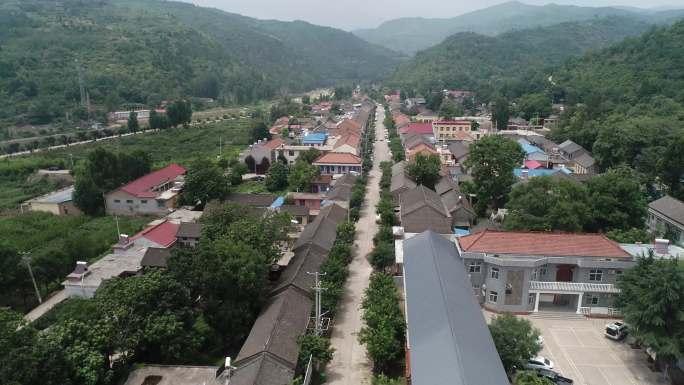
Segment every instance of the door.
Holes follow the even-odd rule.
[[[556,278],[556,282],[573,282],[573,265],[560,265],[557,267]],[[557,305],[567,305],[568,299],[563,297],[559,294],[554,296],[553,303]]]

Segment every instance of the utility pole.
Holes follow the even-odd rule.
[[[321,317],[322,317],[321,310],[321,292],[328,289],[321,287],[320,275],[325,277],[326,273],[322,273],[316,272],[312,273],[307,271],[307,274],[315,276],[315,282],[312,288],[315,292],[315,335],[317,336],[321,334],[322,330],[322,326]]]
[[[120,238],[121,234],[119,225],[118,216],[115,215],[116,226],[117,230],[117,241]]]
[[[26,265],[28,269],[31,278],[36,294],[39,304],[42,304],[42,298],[38,289],[37,284],[34,277],[30,263],[30,251],[26,251],[28,252],[19,252],[22,256],[22,260]]]

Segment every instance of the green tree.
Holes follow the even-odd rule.
[[[663,154],[661,162],[658,166],[659,170],[659,174],[663,183],[668,187],[670,194],[681,200],[684,200],[684,188],[683,184],[684,174],[684,135],[680,135],[671,139],[667,145]]]
[[[313,148],[309,148],[307,151],[300,153],[300,154],[297,160],[301,160],[303,162],[310,164],[312,163],[322,154],[320,150],[317,149],[312,147]]]
[[[441,104],[439,114],[443,119],[448,120],[452,120],[456,117],[463,116],[464,114],[464,110],[462,105],[450,99],[444,99]]]
[[[253,144],[260,140],[264,140],[264,139],[268,140],[272,137],[265,122],[261,119],[257,119],[252,122],[250,128],[250,140]]]
[[[366,345],[369,354],[373,361],[375,372],[385,373],[395,366],[403,353],[403,344],[405,328],[404,320],[399,303],[399,295],[394,280],[391,275],[383,273],[374,273],[371,277],[368,287],[365,292],[362,304],[364,325],[359,334],[359,341]]]
[[[287,187],[288,183],[288,175],[289,171],[287,166],[280,162],[275,162],[269,169],[266,175],[265,181],[265,185],[268,191],[280,191]]]
[[[380,242],[382,243],[377,244],[368,256],[369,263],[373,266],[373,268],[379,271],[386,271],[387,268],[394,265],[395,261],[394,244],[392,243]]]
[[[169,128],[169,121],[166,115],[157,113],[153,108],[150,113],[149,124],[150,128],[156,130],[163,130]]]
[[[485,214],[488,205],[499,208],[516,180],[513,169],[524,160],[524,152],[517,142],[499,135],[492,135],[484,137],[470,146],[470,154],[465,164],[470,170],[473,177],[474,191],[478,199],[475,209],[479,215]]]
[[[515,374],[514,378],[513,385],[553,385],[552,381],[546,378],[540,377],[538,373],[534,371],[520,371]]]
[[[520,98],[518,108],[521,113],[523,118],[528,121],[535,117],[543,118],[548,117],[551,113],[552,101],[546,94],[526,94]]]
[[[228,192],[228,182],[220,168],[207,159],[197,159],[189,167],[185,180],[185,184],[182,197],[183,201],[189,204],[194,204],[198,202],[205,204],[210,200],[219,199],[224,199]]]
[[[296,191],[305,192],[310,190],[311,182],[317,178],[320,174],[320,171],[318,167],[308,163],[302,158],[307,153],[302,153],[290,170],[288,181],[291,189]]]
[[[620,168],[612,169],[605,173],[592,178],[587,182],[587,186],[593,217],[593,222],[588,228],[593,231],[606,231],[618,229],[643,228],[647,211],[645,196],[631,169]]]
[[[231,171],[229,175],[228,179],[231,185],[232,186],[236,186],[242,183],[242,176],[248,173],[247,165],[243,163],[236,163],[231,167]]]
[[[175,127],[186,124],[190,122],[193,114],[192,107],[190,101],[184,100],[177,100],[167,105],[166,110],[166,114],[170,126]]]
[[[615,305],[622,311],[626,321],[631,327],[631,331],[642,343],[655,351],[660,359],[670,363],[683,355],[682,347],[684,343],[684,318],[681,313],[684,306],[684,271],[679,267],[677,259],[655,259],[652,252],[648,255],[638,258],[637,266],[626,270],[617,284],[621,291],[618,295]]]
[[[503,97],[498,97],[494,99],[492,107],[492,121],[494,128],[499,130],[503,130],[507,129],[510,116],[509,103],[507,99]]]
[[[558,180],[546,176],[532,178],[525,183],[518,185],[512,189],[506,207],[509,213],[505,218],[504,225],[507,230],[533,230],[548,231],[557,230],[575,232],[581,232],[591,221],[591,214],[587,191],[582,185],[568,180]]]
[[[408,165],[408,174],[419,184],[434,190],[434,187],[441,177],[440,173],[441,167],[441,162],[439,156],[433,155],[429,155],[417,154],[413,162]]]
[[[539,331],[533,327],[529,320],[517,317],[509,313],[496,316],[490,323],[489,328],[491,334],[503,365],[506,372],[510,374],[514,373],[516,369],[522,368],[529,358],[537,355],[541,348],[538,342]]]
[[[140,129],[138,120],[137,116],[137,112],[133,111],[131,111],[128,118],[127,125],[128,131],[134,133],[139,131]]]
[[[309,356],[313,356],[313,360],[314,364],[323,367],[333,359],[334,350],[330,345],[330,340],[322,336],[318,336],[310,334],[307,334],[300,337],[298,341],[300,347],[299,358],[299,362],[304,364],[308,362]]]

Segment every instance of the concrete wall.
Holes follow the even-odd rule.
[[[175,205],[175,199],[173,199],[163,202],[161,206],[155,198],[151,198],[141,199],[120,191],[116,191],[106,195],[106,213],[112,215],[137,215],[141,214],[160,215],[167,214]]]
[[[73,216],[82,215],[82,212],[71,202],[57,203],[48,203],[34,202],[29,205],[30,210],[33,211],[46,212],[51,213],[55,215],[71,215]]]

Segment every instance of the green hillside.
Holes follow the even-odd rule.
[[[135,1],[131,0],[8,0],[0,3],[0,97],[0,123],[41,124],[64,118],[68,111],[73,119],[83,118],[85,113],[78,105],[80,98],[76,59],[80,63],[84,80],[92,102],[101,114],[125,103],[140,103],[152,105],[163,99],[184,96],[210,97],[241,103],[274,96],[286,91],[298,91],[346,80],[381,78],[396,61],[396,54],[386,49],[372,45],[347,32],[300,22],[263,21],[185,3],[154,0]]]
[[[484,35],[493,36],[513,30],[518,30],[569,22],[617,16],[622,17],[630,17],[647,23],[668,23],[684,15],[684,11],[676,10],[653,12],[636,8],[625,9],[610,7],[586,7],[552,4],[541,6],[530,5],[512,1],[451,18],[403,18],[388,21],[376,28],[353,31],[356,35],[370,42],[402,52],[411,54],[439,43],[449,36],[459,32],[473,32]]]
[[[591,150],[602,167],[612,167],[624,164],[631,166],[650,178],[658,176],[660,182],[674,194],[684,200],[684,188],[681,182],[684,177],[684,21],[675,24],[671,27],[652,30],[637,38],[627,40],[604,50],[589,54],[553,71],[554,86],[548,82],[537,84],[558,101],[564,102],[571,108],[563,117],[562,127],[553,134],[557,140],[571,139]]]
[[[481,99],[486,100],[493,94],[512,90],[525,93],[527,84],[530,80],[525,74],[544,76],[542,69],[563,64],[569,58],[579,56],[589,50],[602,48],[630,36],[635,36],[646,31],[650,28],[648,24],[631,19],[614,17],[589,21],[566,23],[551,26],[511,32],[494,37],[465,32],[453,35],[440,44],[420,52],[413,58],[400,66],[390,79],[390,84],[406,89],[412,89],[424,94],[428,90],[437,90],[445,88],[463,88],[475,91]]]

